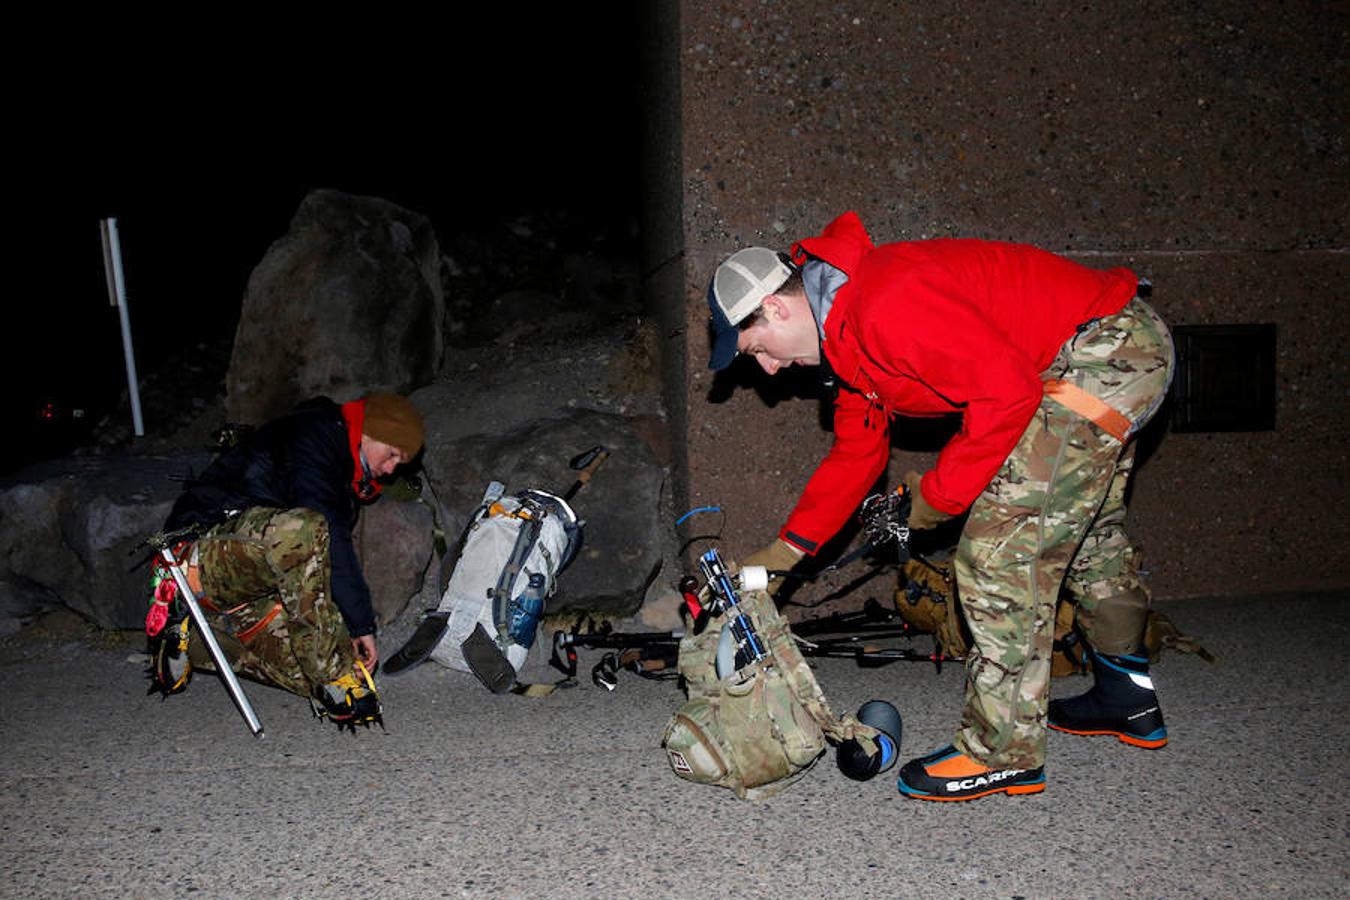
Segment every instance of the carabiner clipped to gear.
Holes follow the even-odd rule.
[[[897,546],[902,560],[907,558],[910,539],[909,517],[913,500],[903,484],[894,491],[869,495],[860,506],[859,517],[869,544],[878,547],[894,542]]]
[[[175,603],[170,614],[173,621],[162,626],[157,634],[150,638],[150,669],[151,683],[148,693],[160,693],[165,699],[186,689],[192,673],[192,667],[188,653],[190,637],[190,619],[186,612],[180,612]]]
[[[593,683],[611,692],[617,688],[617,672],[619,668],[618,656],[614,651],[603,655],[599,663],[594,666],[591,674]]]

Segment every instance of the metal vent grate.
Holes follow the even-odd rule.
[[[1276,328],[1275,324],[1235,324],[1231,325],[1180,325],[1172,328],[1177,354],[1177,366],[1172,389],[1172,430],[1179,432],[1224,432],[1273,430],[1275,426],[1275,384]]]

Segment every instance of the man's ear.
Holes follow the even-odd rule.
[[[777,321],[785,319],[789,317],[789,312],[786,304],[781,298],[776,295],[767,295],[762,302],[762,306],[765,316],[772,321]]]

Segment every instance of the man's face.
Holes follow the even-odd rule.
[[[785,365],[820,365],[820,345],[815,322],[804,296],[774,296],[766,297],[761,314],[754,323],[740,332],[737,343],[737,352],[752,356],[765,372],[772,375]]]
[[[402,451],[391,445],[375,439],[363,434],[361,440],[361,448],[367,465],[374,476],[381,478],[391,475],[397,466],[407,461]]]

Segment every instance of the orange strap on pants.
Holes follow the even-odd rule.
[[[242,631],[236,633],[236,637],[242,644],[247,644],[282,612],[283,606],[281,602],[277,601],[269,612],[260,620]]]
[[[1100,399],[1083,389],[1071,383],[1060,380],[1049,380],[1044,383],[1044,393],[1066,408],[1077,413],[1092,422],[1122,443],[1130,436],[1132,425],[1129,419]]]

